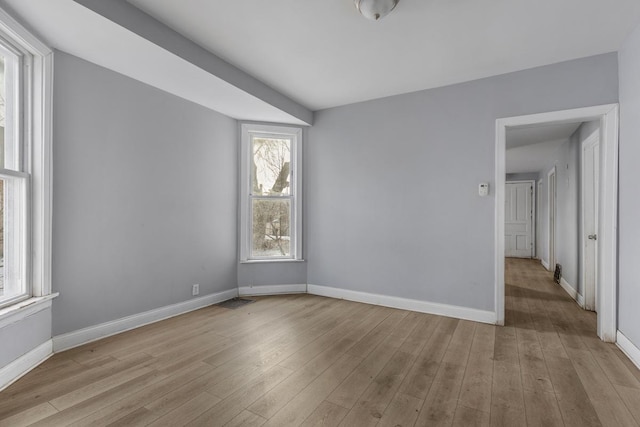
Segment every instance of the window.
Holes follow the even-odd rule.
[[[288,260],[301,260],[301,230],[302,226],[301,209],[301,178],[300,173],[302,134],[301,128],[243,124],[242,129],[241,168],[241,261]]]
[[[50,135],[51,51],[43,45],[8,15],[0,9],[0,309],[33,296],[42,296],[50,294],[50,250],[50,190],[49,141]]]

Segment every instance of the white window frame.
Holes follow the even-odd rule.
[[[26,197],[26,216],[25,220],[26,252],[25,266],[26,294],[20,298],[0,302],[0,322],[8,315],[12,315],[19,309],[41,301],[49,301],[53,296],[51,286],[51,188],[52,159],[51,152],[52,128],[53,58],[53,52],[5,11],[0,8],[0,34],[11,43],[21,49],[24,54],[22,80],[22,93],[20,111],[22,122],[19,131],[21,135],[21,173],[28,175]]]
[[[243,123],[241,127],[240,176],[240,261],[244,263],[261,262],[279,262],[302,261],[302,175],[301,171],[302,161],[302,128],[279,125],[272,125]],[[290,172],[291,176],[290,189],[291,197],[290,240],[290,255],[286,257],[251,257],[252,238],[251,185],[251,137],[254,133],[262,136],[278,138],[286,138],[291,140],[291,159]]]

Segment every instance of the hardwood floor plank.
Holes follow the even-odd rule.
[[[223,426],[227,427],[258,427],[263,425],[267,420],[257,415],[245,410],[239,414],[228,423]]]
[[[52,405],[47,402],[45,402],[9,417],[0,420],[0,427],[17,427],[28,426],[50,416],[55,415],[58,411]]]
[[[415,358],[415,357],[407,353],[400,352],[396,352],[382,370],[375,378],[341,423],[340,426],[363,426],[374,425],[379,422],[405,376],[409,370]]]
[[[264,426],[277,427],[288,425],[299,425],[324,401],[329,394],[362,360],[348,354],[344,354],[340,359],[318,377],[307,387],[275,414]]]
[[[521,425],[526,425],[524,398],[521,375],[519,364],[510,362],[509,360],[494,360],[494,366],[492,382],[490,419],[491,426],[502,426],[507,427]]]
[[[128,397],[115,402],[101,409],[78,421],[75,425],[90,425],[94,427],[112,424],[116,422],[116,420],[133,412],[137,412],[136,418],[142,422],[144,420],[152,421],[161,416],[146,409],[143,412],[138,410],[145,405],[157,400],[188,383],[202,377],[211,369],[209,365],[202,364],[189,365],[180,370],[175,371],[173,374],[159,381],[132,394]]]
[[[416,398],[412,396],[400,393],[396,393],[384,412],[378,424],[379,427],[398,427],[413,426],[418,416],[423,400]]]
[[[493,370],[493,365],[495,342],[495,327],[489,325],[479,324],[476,329],[472,344],[459,398],[459,404],[468,409],[476,409],[489,415],[491,407],[491,397]],[[487,416],[487,423],[490,421]]]
[[[292,371],[279,366],[276,366],[265,372],[262,376],[213,406],[192,421],[189,425],[194,426],[208,426],[216,424],[223,424],[231,421],[259,398],[274,388],[291,375]],[[266,418],[260,417],[262,419],[266,422]],[[255,416],[259,415],[252,412]]]
[[[470,408],[460,405],[458,405],[453,421],[452,425],[456,427],[468,427],[472,426],[483,427],[488,427],[490,424],[490,413],[476,409]]]
[[[538,389],[524,389],[524,395],[525,407],[527,426],[532,427],[560,427],[565,425],[554,393],[543,392]]]
[[[452,425],[460,393],[473,337],[475,333],[476,324],[465,321],[459,321],[444,355],[444,361],[440,365],[418,417],[416,425]]]
[[[300,368],[284,382],[266,394],[249,407],[249,410],[266,418],[270,418],[330,366],[352,347],[357,341],[377,324],[377,317],[370,317],[349,329],[343,329],[341,339],[336,334],[332,334],[334,342],[323,349],[317,349],[320,353]],[[372,315],[387,316],[381,311],[371,312]],[[308,345],[302,351],[308,354]]]
[[[148,425],[151,427],[173,427],[186,424],[190,421],[196,418],[218,402],[220,402],[218,398],[205,392],[204,391],[172,411],[164,415]]]
[[[447,318],[443,318],[437,325],[435,330],[423,348],[414,365],[402,384],[401,383],[400,392],[421,399],[425,399],[437,373],[452,336],[459,322],[457,319]]]
[[[598,416],[585,390],[581,381],[570,360],[550,356],[546,358],[548,367],[558,403],[565,425],[568,426],[584,427],[591,426],[601,426]]]
[[[347,414],[349,410],[340,406],[327,401],[325,401],[320,404],[304,422],[301,426],[304,427],[322,427],[337,426]]]

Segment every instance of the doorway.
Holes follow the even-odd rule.
[[[548,125],[598,120],[600,124],[599,138],[600,144],[600,175],[598,203],[600,215],[598,219],[597,228],[596,279],[601,285],[597,291],[598,316],[597,321],[597,334],[604,341],[615,342],[617,329],[617,309],[616,304],[617,282],[616,272],[617,252],[616,226],[617,220],[617,176],[618,154],[618,105],[607,105],[500,119],[496,120],[496,159],[495,180],[496,184],[495,217],[495,301],[496,323],[503,326],[505,318],[505,284],[504,280],[505,254],[505,205],[506,137],[507,129],[522,126]],[[550,267],[554,257],[550,257]]]

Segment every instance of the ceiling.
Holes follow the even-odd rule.
[[[525,1],[501,0],[401,0],[393,12],[379,22],[368,21],[357,13],[353,0],[244,0],[222,1],[200,0],[127,0],[178,32],[293,99],[313,110],[446,85],[618,50],[623,41],[640,19],[640,0],[547,0]]]
[[[618,50],[626,37],[640,20],[640,0],[538,0],[534,2],[503,0],[402,0],[391,14],[379,22],[368,21],[358,14],[352,0],[180,0],[0,0],[0,4],[37,32],[49,45],[238,119],[303,124],[312,124],[312,111],[392,95],[426,89]]]
[[[580,126],[581,122],[569,123],[550,125],[543,125],[525,126],[507,129],[506,136],[506,173],[527,173],[538,172],[548,167],[554,160],[559,149]]]

